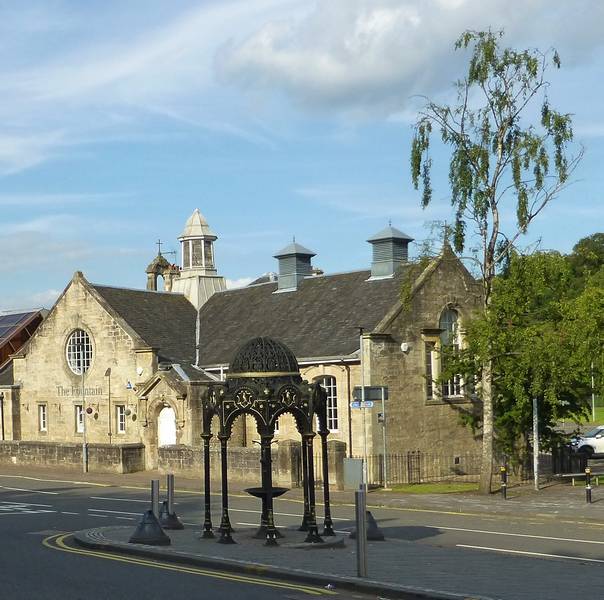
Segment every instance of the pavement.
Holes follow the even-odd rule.
[[[498,557],[495,571],[493,553],[463,548],[454,548],[425,544],[412,536],[402,539],[394,526],[385,519],[378,521],[386,535],[386,541],[368,543],[368,578],[356,578],[356,543],[347,537],[350,522],[337,524],[338,536],[343,545],[309,546],[307,550],[299,547],[304,535],[291,527],[280,529],[285,536],[278,548],[268,547],[251,537],[256,529],[237,526],[236,545],[224,545],[199,538],[200,526],[188,526],[184,531],[168,531],[172,544],[167,547],[154,547],[127,543],[134,527],[101,527],[77,532],[74,537],[78,543],[91,549],[143,556],[164,561],[184,563],[226,571],[254,573],[269,577],[357,591],[388,598],[431,599],[500,599],[529,600],[555,597],[542,594],[543,581],[548,581],[551,589],[556,589],[556,597],[567,597],[577,591],[577,583],[592,576],[603,560],[576,557],[575,561],[550,560],[508,555]],[[568,523],[594,524],[597,538],[604,527],[604,487],[593,487],[593,504],[585,503],[585,486],[572,487],[569,483],[552,482],[535,491],[530,485],[511,487],[506,501],[498,493],[487,496],[471,493],[414,495],[375,490],[368,494],[368,508],[379,513],[379,506],[395,510],[441,514],[493,519],[505,523],[507,519],[530,523],[531,518],[551,522],[553,528]],[[157,478],[164,483],[164,475],[148,472],[123,475],[83,474],[47,469],[27,469],[2,466],[2,471],[54,481],[84,481],[98,485],[148,490],[150,479]],[[176,477],[176,496],[201,492],[201,478]],[[333,512],[353,503],[353,493],[334,491],[332,495]],[[290,490],[286,501],[302,504],[302,490]],[[231,485],[232,495],[249,498],[239,486]],[[423,527],[421,537],[436,535],[436,530]],[[213,504],[219,502],[216,484],[213,489]],[[399,528],[410,532],[413,526]],[[298,512],[290,505],[289,512]]]

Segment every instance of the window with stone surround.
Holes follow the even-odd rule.
[[[81,329],[76,329],[71,334],[68,339],[66,347],[66,360],[71,371],[77,375],[85,374],[89,370],[92,360],[93,353],[91,340],[87,332]]]
[[[464,383],[461,375],[456,375],[446,381],[439,381],[444,367],[443,361],[450,351],[456,352],[461,348],[462,340],[458,310],[447,306],[442,312],[439,319],[438,328],[431,329],[427,328],[422,330],[422,339],[424,347],[424,363],[425,397],[428,403],[439,403],[452,400],[458,402],[464,400]]]
[[[118,434],[126,434],[126,410],[125,405],[116,405],[116,430]]]
[[[323,376],[316,381],[327,391],[327,427],[332,432],[338,431],[339,427],[338,418],[337,393],[337,387],[336,378],[332,376]]]
[[[38,407],[38,423],[40,432],[47,432],[48,428],[47,413],[47,404],[39,404]]]
[[[75,405],[75,427],[76,433],[84,433],[84,414],[83,405]]]
[[[435,363],[437,359],[436,346],[436,342],[433,340],[427,340],[424,342],[425,358],[425,370],[426,392],[426,396],[427,400],[433,400],[435,395],[435,387],[436,383],[435,378],[435,373],[437,370],[437,366]]]

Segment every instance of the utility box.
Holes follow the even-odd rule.
[[[344,488],[347,490],[358,490],[362,482],[363,463],[362,459],[354,458],[344,458]]]

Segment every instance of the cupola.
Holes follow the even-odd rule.
[[[183,270],[198,270],[206,272],[216,273],[213,244],[217,237],[210,228],[206,220],[199,210],[200,209],[196,209],[187,221],[183,232],[179,238],[181,245],[181,263]]]
[[[372,236],[367,241],[373,246],[373,255],[371,267],[371,278],[377,278],[392,277],[394,273],[400,265],[408,261],[408,245],[414,239],[389,224],[389,226]]]

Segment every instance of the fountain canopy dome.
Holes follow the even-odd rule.
[[[285,344],[270,337],[257,337],[248,341],[239,348],[229,366],[228,378],[247,378],[295,376],[299,376],[299,366],[295,355]]]

